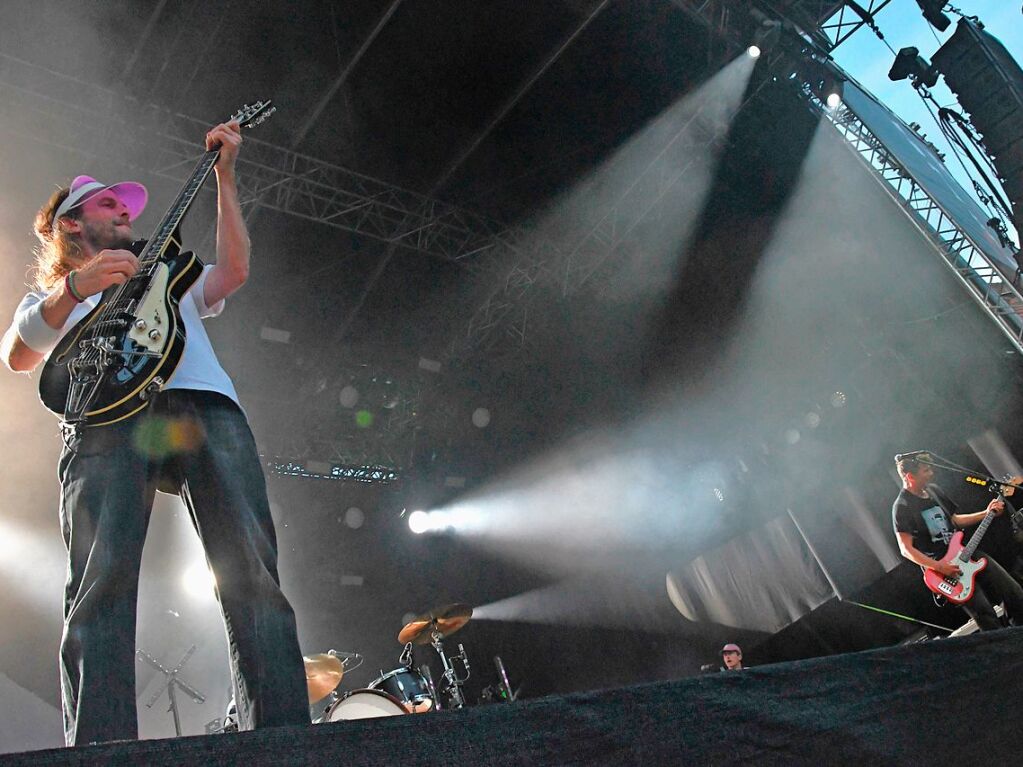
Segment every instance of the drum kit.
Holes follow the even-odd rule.
[[[311,719],[314,724],[379,717],[426,713],[448,708],[459,709],[467,705],[463,687],[470,677],[470,662],[463,645],[458,644],[458,654],[448,655],[442,641],[463,628],[472,617],[472,608],[466,604],[452,604],[431,610],[415,617],[402,628],[397,638],[403,646],[398,668],[381,674],[366,687],[342,693],[338,689],[346,674],[360,665],[364,659],[359,653],[332,650],[302,658],[304,662]],[[501,657],[494,657],[498,684],[483,689],[480,702],[511,702],[518,694],[512,691]],[[412,656],[415,645],[432,647],[439,658],[444,671],[436,684],[427,665],[417,666]],[[207,724],[207,733],[238,731],[237,712],[232,698],[225,717]]]
[[[459,643],[457,655],[448,655],[442,641],[467,625],[472,615],[472,608],[465,604],[452,604],[432,610],[417,616],[407,623],[398,634],[398,640],[404,647],[399,659],[400,667],[380,675],[366,687],[341,694],[338,688],[345,674],[361,662],[359,654],[333,652],[304,657],[310,706],[327,704],[322,714],[314,719],[314,723],[320,723],[376,717],[426,713],[447,708],[463,708],[466,704],[463,686],[470,676],[470,663],[464,647]],[[428,666],[416,666],[412,652],[414,645],[430,645],[439,656],[443,669],[441,679],[435,684]]]

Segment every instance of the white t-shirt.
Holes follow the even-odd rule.
[[[186,341],[183,354],[174,373],[164,388],[169,389],[186,389],[218,392],[238,403],[238,397],[231,379],[219,363],[201,319],[219,316],[226,302],[222,300],[212,307],[206,305],[204,294],[204,285],[212,265],[207,265],[196,281],[182,298],[179,306],[186,333]],[[97,305],[102,294],[97,294],[89,297],[73,309],[62,330],[61,335],[71,329]],[[24,297],[15,313],[15,325],[23,314],[45,299],[48,294],[33,290]]]

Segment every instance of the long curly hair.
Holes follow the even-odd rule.
[[[34,285],[39,291],[48,292],[58,285],[63,278],[83,259],[83,253],[77,238],[53,224],[53,214],[70,192],[70,187],[64,187],[55,191],[37,213],[34,222],[34,232],[40,244],[35,250],[35,263],[31,272]],[[81,208],[74,208],[64,216],[77,220],[81,213]]]

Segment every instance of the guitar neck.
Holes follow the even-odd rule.
[[[186,182],[157,227],[140,258],[140,270],[158,262],[168,242],[179,226],[214,167],[220,153],[220,149],[214,149],[203,154]]]
[[[983,536],[995,517],[995,512],[989,510],[986,515],[972,535],[969,542],[962,550],[960,557],[963,561],[967,561],[971,559]]]

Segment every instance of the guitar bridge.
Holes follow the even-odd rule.
[[[148,401],[162,390],[165,383],[164,379],[157,375],[144,389],[139,395],[139,398],[144,401]]]

